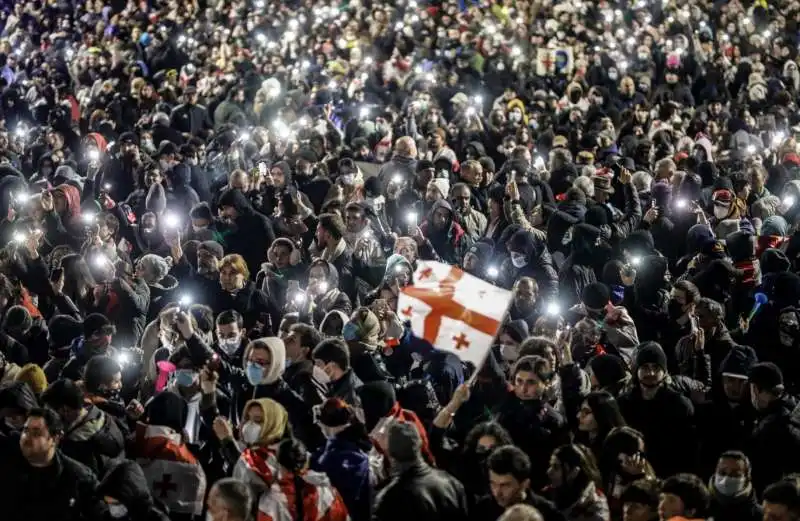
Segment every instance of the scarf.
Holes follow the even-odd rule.
[[[333,250],[331,250],[327,247],[321,251],[320,255],[320,259],[330,262],[332,262],[341,256],[344,252],[347,246],[345,241],[342,237],[339,241]]]

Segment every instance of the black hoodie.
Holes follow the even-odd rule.
[[[233,207],[238,215],[234,222],[234,226],[231,232],[225,236],[225,253],[236,253],[241,255],[245,260],[251,275],[254,279],[266,257],[267,250],[275,238],[271,221],[263,215],[254,210],[248,199],[239,189],[228,189],[220,196],[219,207],[226,206]]]

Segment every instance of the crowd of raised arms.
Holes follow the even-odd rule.
[[[800,0],[0,0],[0,520],[21,521],[800,521]],[[474,364],[464,328],[447,347],[415,326],[446,328],[453,309],[471,321],[487,292],[465,290],[473,282],[511,300],[497,332]],[[397,302],[424,291],[420,276],[434,266],[448,270],[454,281],[422,316]]]

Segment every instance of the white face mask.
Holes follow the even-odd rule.
[[[514,111],[513,111],[509,113],[508,117],[509,121],[515,122],[519,122],[522,118],[522,114],[518,112]]]
[[[714,486],[719,493],[725,496],[736,496],[744,490],[746,486],[746,477],[737,477],[723,476],[715,473],[714,480]]]
[[[245,444],[250,445],[254,445],[259,441],[261,433],[262,427],[261,425],[251,421],[246,421],[243,425],[241,429],[242,440]]]
[[[523,268],[526,264],[526,260],[525,255],[513,252],[511,254],[511,261],[514,267],[519,268]]]
[[[192,230],[196,233],[206,230],[209,227],[207,226],[196,226],[192,225]]]
[[[715,205],[713,210],[714,216],[718,219],[724,219],[728,216],[729,212],[729,208],[723,207],[716,205]]]
[[[239,349],[241,342],[241,338],[237,335],[236,337],[224,339],[219,339],[219,346],[226,354],[231,355],[235,353]]]
[[[120,519],[126,517],[128,513],[126,506],[122,504],[116,503],[118,504],[112,504],[108,505],[108,508],[110,516],[115,519]]]

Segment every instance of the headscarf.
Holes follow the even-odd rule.
[[[251,406],[256,406],[260,407],[263,413],[263,424],[262,422],[258,443],[264,446],[271,445],[279,441],[284,437],[288,423],[288,414],[285,408],[277,402],[268,398],[250,400],[245,404],[244,411],[248,411]]]

